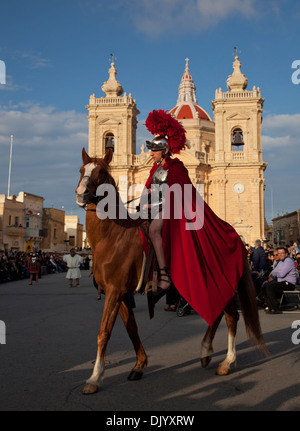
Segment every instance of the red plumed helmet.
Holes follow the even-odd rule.
[[[186,141],[186,132],[184,128],[180,122],[174,118],[167,112],[163,110],[153,110],[148,116],[146,120],[145,124],[149,132],[155,135],[164,135],[167,139],[169,148],[172,154],[178,154],[181,150],[185,149]]]

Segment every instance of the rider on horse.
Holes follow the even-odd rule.
[[[155,189],[155,185],[167,185],[170,189],[173,185],[174,194],[167,193],[164,202],[151,202],[152,208],[158,206],[159,210],[155,213],[150,225],[149,234],[156,253],[160,274],[157,292],[148,291],[148,300],[154,305],[170,288],[173,282],[176,288],[192,307],[196,311],[211,325],[223,311],[227,304],[233,297],[243,272],[247,252],[239,236],[231,225],[217,217],[199,195],[191,182],[187,170],[179,159],[171,157],[185,148],[186,140],[184,127],[169,114],[163,110],[150,112],[145,124],[149,131],[157,136],[151,141],[147,141],[147,146],[154,163],[146,184],[149,195]],[[197,221],[190,229],[192,214]],[[191,187],[192,193],[186,193],[186,187]]]

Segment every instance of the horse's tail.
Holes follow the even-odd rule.
[[[238,286],[238,294],[240,306],[242,311],[245,323],[246,329],[247,334],[251,343],[256,346],[263,351],[266,356],[268,356],[269,352],[265,344],[262,334],[260,323],[256,298],[256,291],[251,274],[249,266],[247,260],[245,260],[243,273]]]

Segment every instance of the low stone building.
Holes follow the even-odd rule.
[[[41,248],[40,245],[43,238],[42,235],[42,222],[43,206],[44,198],[40,196],[25,192],[20,192],[16,199],[18,202],[22,203],[23,207],[23,224],[26,230],[26,235],[25,239],[26,243],[25,248],[27,252],[31,252],[34,249],[38,250]]]
[[[274,243],[276,246],[283,245],[288,246],[292,245],[292,243],[296,241],[300,242],[300,209],[296,210],[296,211],[277,217],[273,219],[273,225]]]
[[[43,251],[60,252],[64,252],[66,250],[65,233],[65,211],[53,208],[43,208],[42,227],[42,234],[43,238],[41,242],[40,247]]]
[[[26,230],[23,224],[23,204],[17,201],[15,194],[7,198],[5,194],[1,194],[0,197],[0,250],[9,251],[9,250],[18,251],[24,251],[25,247]]]
[[[65,215],[65,235],[66,249],[69,250],[74,247],[78,249],[79,250],[81,250],[83,246],[83,226],[80,222],[79,217],[74,215]]]

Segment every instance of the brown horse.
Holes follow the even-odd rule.
[[[91,394],[98,391],[105,369],[105,353],[117,315],[120,314],[136,353],[136,364],[129,375],[128,380],[137,380],[142,377],[144,369],[147,365],[147,357],[138,334],[138,329],[128,296],[134,293],[142,274],[143,260],[143,251],[138,224],[127,213],[127,218],[119,217],[120,212],[125,207],[119,204],[119,196],[115,182],[109,172],[109,166],[113,155],[110,149],[103,159],[89,157],[84,148],[82,154],[83,165],[80,170],[81,174],[79,184],[76,190],[77,204],[86,208],[86,229],[93,256],[93,274],[98,287],[105,291],[105,303],[98,338],[98,352],[92,376],[88,379],[83,390],[83,394]],[[218,365],[217,374],[224,375],[230,373],[230,367],[236,360],[235,344],[237,324],[239,315],[233,299],[212,326],[208,328],[202,342],[201,351],[201,363],[204,368],[210,363],[213,351],[212,342],[218,326],[224,313],[228,329],[228,350],[225,360]],[[264,351],[267,352],[261,333],[253,283],[247,262],[245,262],[245,269],[239,284],[239,297],[249,338]],[[101,185],[106,185],[113,188],[116,193],[116,217],[103,219],[98,217],[96,209],[101,198],[97,194],[97,188]]]

